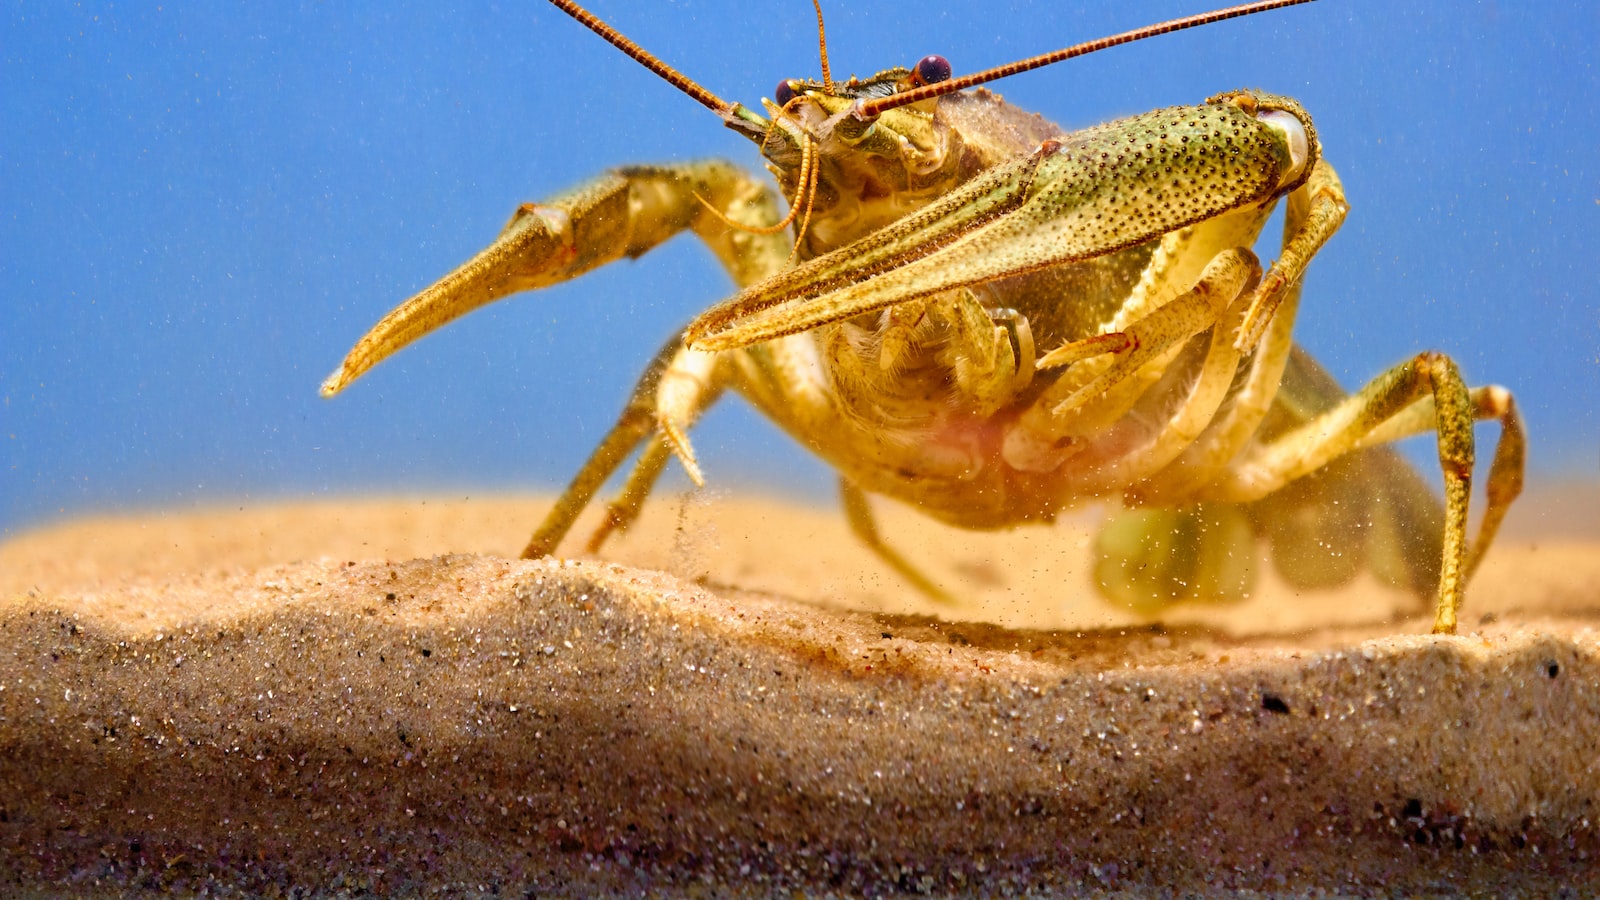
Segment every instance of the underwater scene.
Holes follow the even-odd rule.
[[[1600,314],[1593,263],[1600,258],[1600,77],[1588,56],[1600,16],[1582,5],[1306,3],[1195,26],[896,107],[894,95],[1205,9],[1177,2],[823,6],[825,58],[813,6],[681,1],[593,6],[664,79],[552,4],[47,7],[5,13],[0,254],[6,325],[0,364],[0,795],[0,880],[34,892],[594,893],[889,894],[1525,891],[1594,886],[1600,719]]]

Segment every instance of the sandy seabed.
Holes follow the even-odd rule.
[[[45,528],[0,544],[0,894],[682,894],[1078,894],[1595,895],[1600,879],[1600,528],[1507,535],[1472,586],[1459,638],[1430,637],[1413,601],[1368,584],[1305,597],[1270,580],[1237,608],[1175,612],[1160,625],[1139,622],[1095,600],[1085,570],[1091,527],[1085,520],[1004,535],[969,535],[887,509],[884,530],[972,597],[963,608],[926,606],[853,541],[839,514],[777,501],[695,497],[661,501],[599,561],[511,559],[547,498],[432,498],[305,504],[83,520]]]

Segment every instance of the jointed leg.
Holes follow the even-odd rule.
[[[1247,352],[1259,342],[1291,288],[1298,285],[1310,261],[1342,224],[1349,210],[1341,182],[1333,168],[1324,160],[1318,159],[1306,184],[1289,195],[1284,239],[1280,256],[1255,291],[1250,308],[1239,330],[1234,346],[1242,353]]]
[[[600,488],[654,429],[653,415],[631,402],[617,422],[568,485],[522,551],[521,558],[534,559],[549,555],[553,552]]]
[[[1470,579],[1482,561],[1512,503],[1522,493],[1526,460],[1526,434],[1511,393],[1498,385],[1473,390],[1472,396],[1476,417],[1480,419],[1495,418],[1501,423],[1501,434],[1490,468],[1486,485],[1487,507],[1476,538],[1470,547],[1465,578]]]
[[[1307,185],[1287,197],[1283,239],[1284,255],[1252,294],[1236,333],[1228,338],[1235,348],[1254,346],[1245,380],[1224,410],[1175,462],[1128,491],[1125,498],[1134,503],[1175,503],[1214,479],[1249,441],[1275,401],[1293,346],[1293,330],[1299,303],[1307,244],[1324,242],[1348,210],[1335,171],[1320,160]],[[1245,335],[1254,328],[1262,330],[1260,335]],[[1234,325],[1231,314],[1224,327]],[[1286,267],[1285,258],[1296,263]]]
[[[1442,354],[1424,353],[1384,374],[1321,416],[1247,453],[1224,479],[1201,493],[1202,498],[1238,502],[1254,500],[1320,468],[1336,458],[1371,443],[1370,435],[1395,437],[1396,426],[1386,424],[1400,418],[1403,431],[1423,422],[1423,414],[1409,411],[1430,398],[1444,479],[1446,512],[1442,560],[1434,632],[1452,634],[1469,572],[1466,535],[1469,497],[1474,459],[1473,425],[1481,408],[1465,385],[1454,363]],[[1495,527],[1520,485],[1523,450],[1521,427],[1507,394],[1480,393],[1486,407],[1496,407],[1505,400],[1500,417],[1506,431],[1490,474],[1490,513],[1485,522]],[[1492,532],[1480,533],[1478,556]]]
[[[588,545],[592,552],[613,531],[625,528],[634,520],[670,456],[677,453],[696,482],[700,482],[698,466],[684,436],[693,423],[720,395],[724,387],[720,356],[687,349],[676,338],[659,352],[640,380],[618,420],[566,488],[522,552],[524,558],[539,558],[553,552],[600,488],[651,434],[660,434],[660,439],[643,450],[616,501],[609,505],[606,516]]]
[[[1476,536],[1470,545],[1466,573],[1468,579],[1475,573],[1512,503],[1522,492],[1526,454],[1526,435],[1513,395],[1498,384],[1471,389],[1470,394],[1474,418],[1478,421],[1497,420],[1502,428],[1489,471],[1485,487],[1487,506]],[[1435,407],[1431,397],[1424,397],[1407,409],[1371,431],[1359,443],[1357,449],[1391,442],[1437,429]]]
[[[1002,451],[1007,464],[1022,471],[1052,471],[1074,452],[1072,436],[1095,431],[1124,416],[1164,371],[1163,360],[1180,351],[1184,342],[1216,325],[1230,306],[1253,287],[1262,270],[1251,250],[1232,247],[1213,256],[1192,288],[1114,335],[1100,335],[1058,348],[1039,360],[1040,369],[1062,364],[1063,359],[1079,359],[1085,354],[1106,353],[1110,364],[1096,365],[1097,359],[1073,367],[1044,391],[1007,435]],[[1195,404],[1180,413],[1196,421],[1208,417],[1220,400],[1230,378],[1237,353],[1230,347],[1220,347],[1208,365],[1206,389],[1194,393]],[[1130,469],[1122,480],[1144,477]]]
[[[624,531],[637,519],[644,503],[673,453],[665,440],[647,442],[617,497],[606,505],[605,516],[588,538],[585,548],[588,553],[597,553],[606,540],[614,533]]]
[[[955,597],[940,587],[885,542],[879,532],[865,493],[846,478],[841,477],[839,481],[841,500],[849,525],[856,536],[883,561],[908,582],[925,595],[939,603],[954,605],[958,602]]]

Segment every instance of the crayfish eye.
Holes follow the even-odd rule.
[[[952,68],[950,62],[944,57],[937,55],[929,55],[920,60],[913,69],[912,78],[915,86],[936,84],[948,80],[952,74]]]
[[[786,106],[796,95],[791,79],[786,79],[779,82],[774,92],[774,99],[779,106]]]

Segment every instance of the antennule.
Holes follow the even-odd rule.
[[[860,103],[853,115],[863,119],[873,118],[889,110],[926,100],[1097,51],[1151,37],[1261,12],[1306,3],[1314,0],[1261,0],[1255,2],[1171,20],[1087,42],[965,76]]]
[[[822,77],[827,95],[835,95],[835,88],[830,73],[829,59],[827,52],[825,32],[822,11],[820,5],[820,0],[812,0],[817,15],[819,44]]]

